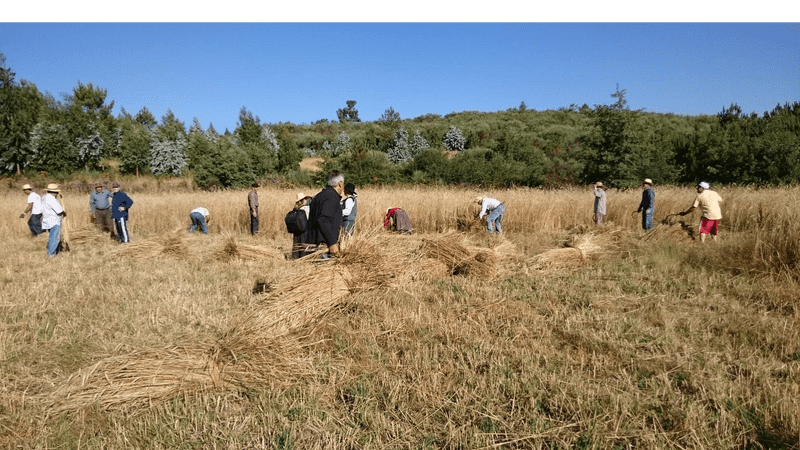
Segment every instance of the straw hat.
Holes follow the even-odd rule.
[[[475,202],[478,203],[482,203],[482,202],[484,198],[483,196],[478,196],[475,198]]]
[[[22,187],[23,192],[25,190],[32,190],[32,188],[30,184],[24,184]]]
[[[604,187],[603,183],[600,181],[599,181],[595,183],[595,187],[602,188]]]
[[[304,193],[301,192],[297,194],[296,199],[296,203],[307,198],[311,198],[311,197],[304,194]]]
[[[49,192],[59,192],[61,191],[59,185],[55,183],[50,183],[49,185],[48,183],[46,190]]]
[[[647,178],[643,180],[643,184],[647,184],[652,186],[653,184],[652,180],[648,178]]]
[[[95,188],[102,187],[103,187],[103,184],[99,182],[95,183],[94,186]]]

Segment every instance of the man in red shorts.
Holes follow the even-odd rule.
[[[706,182],[701,182],[696,186],[697,196],[692,206],[684,212],[678,213],[682,216],[690,213],[699,206],[703,212],[700,225],[700,239],[703,244],[707,235],[711,234],[714,241],[717,242],[718,228],[719,222],[722,218],[720,204],[724,200],[714,191],[710,190],[710,185]]]

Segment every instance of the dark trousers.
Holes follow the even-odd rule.
[[[122,243],[129,243],[130,241],[127,224],[128,220],[126,216],[125,218],[118,218],[114,219],[116,226],[116,236],[118,241]]]
[[[33,236],[36,236],[43,233],[42,226],[42,214],[31,214],[27,223],[31,232]]]
[[[250,217],[250,231],[251,235],[254,235],[258,233],[259,222],[259,218],[257,213],[254,217],[251,212]]]
[[[97,209],[94,211],[95,223],[96,227],[102,231],[110,233],[113,238],[115,235],[115,228],[114,221],[112,217],[110,208],[102,210]]]

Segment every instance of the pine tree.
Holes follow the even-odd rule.
[[[405,163],[411,161],[411,154],[408,142],[408,132],[401,126],[396,133],[393,146],[387,150],[387,158],[394,163],[397,164]]]
[[[449,150],[454,151],[463,151],[466,143],[466,139],[463,135],[462,131],[452,124],[449,129],[444,136],[442,142],[445,147]]]
[[[430,146],[427,140],[421,135],[419,130],[417,129],[414,136],[411,141],[409,145],[409,149],[412,157],[415,157],[421,153]]]

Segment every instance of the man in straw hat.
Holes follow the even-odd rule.
[[[30,184],[24,184],[22,187],[23,192],[27,195],[27,205],[25,211],[19,216],[22,220],[26,214],[31,213],[27,223],[31,232],[34,237],[45,232],[42,228],[42,199],[40,195],[35,192]]]
[[[354,229],[355,222],[357,214],[357,195],[355,191],[355,186],[351,183],[345,184],[344,193],[347,197],[341,202],[343,219],[342,228],[345,233],[352,236]]]
[[[655,209],[655,194],[652,188],[653,184],[652,180],[648,178],[643,180],[642,189],[643,189],[641,201],[636,213],[642,213],[642,228],[645,230],[650,230],[653,226],[653,217]]]
[[[697,195],[691,207],[685,211],[678,214],[684,216],[690,213],[698,207],[700,207],[703,213],[701,218],[700,227],[700,235],[701,243],[704,243],[707,235],[711,234],[714,241],[717,242],[718,230],[719,222],[722,218],[720,203],[724,202],[717,192],[711,190],[708,182],[702,181],[696,187]]]
[[[112,193],[104,189],[102,183],[95,183],[95,190],[90,196],[90,210],[94,218],[96,227],[102,231],[106,231],[110,233],[111,238],[115,238],[114,224],[111,212]]]
[[[475,198],[476,203],[481,204],[481,210],[477,217],[479,220],[483,218],[483,216],[488,214],[487,219],[487,227],[489,234],[494,234],[493,226],[498,234],[502,233],[502,228],[501,223],[505,209],[505,205],[500,201],[494,198],[483,196],[479,196]]]
[[[258,195],[257,191],[259,187],[259,183],[255,182],[251,184],[251,190],[248,195],[248,204],[250,215],[250,231],[251,235],[255,235],[258,233],[259,221],[258,207],[259,207]]]
[[[606,214],[606,196],[605,187],[601,181],[599,181],[594,184],[593,188],[594,194],[594,220],[597,225],[603,225],[603,219]]]
[[[128,211],[133,204],[133,200],[123,191],[121,189],[121,185],[117,182],[112,182],[112,189],[113,194],[112,201],[112,214],[116,227],[116,232],[117,240],[122,243],[130,243],[130,238],[128,230]]]
[[[49,236],[47,250],[47,257],[53,257],[58,253],[59,249],[62,218],[67,216],[59,200],[61,191],[58,184],[51,183],[47,185],[46,193],[42,199],[42,228],[49,231]]]
[[[292,258],[295,259],[302,257],[306,252],[306,248],[308,245],[308,223],[310,208],[309,204],[311,197],[301,192],[296,195],[296,200],[293,209],[287,215],[285,219],[287,230],[293,237]]]
[[[323,242],[328,246],[330,255],[335,256],[339,254],[339,236],[342,220],[341,197],[344,190],[344,173],[334,170],[327,173],[327,186],[311,200],[309,215],[309,228],[308,243],[318,245]]]

